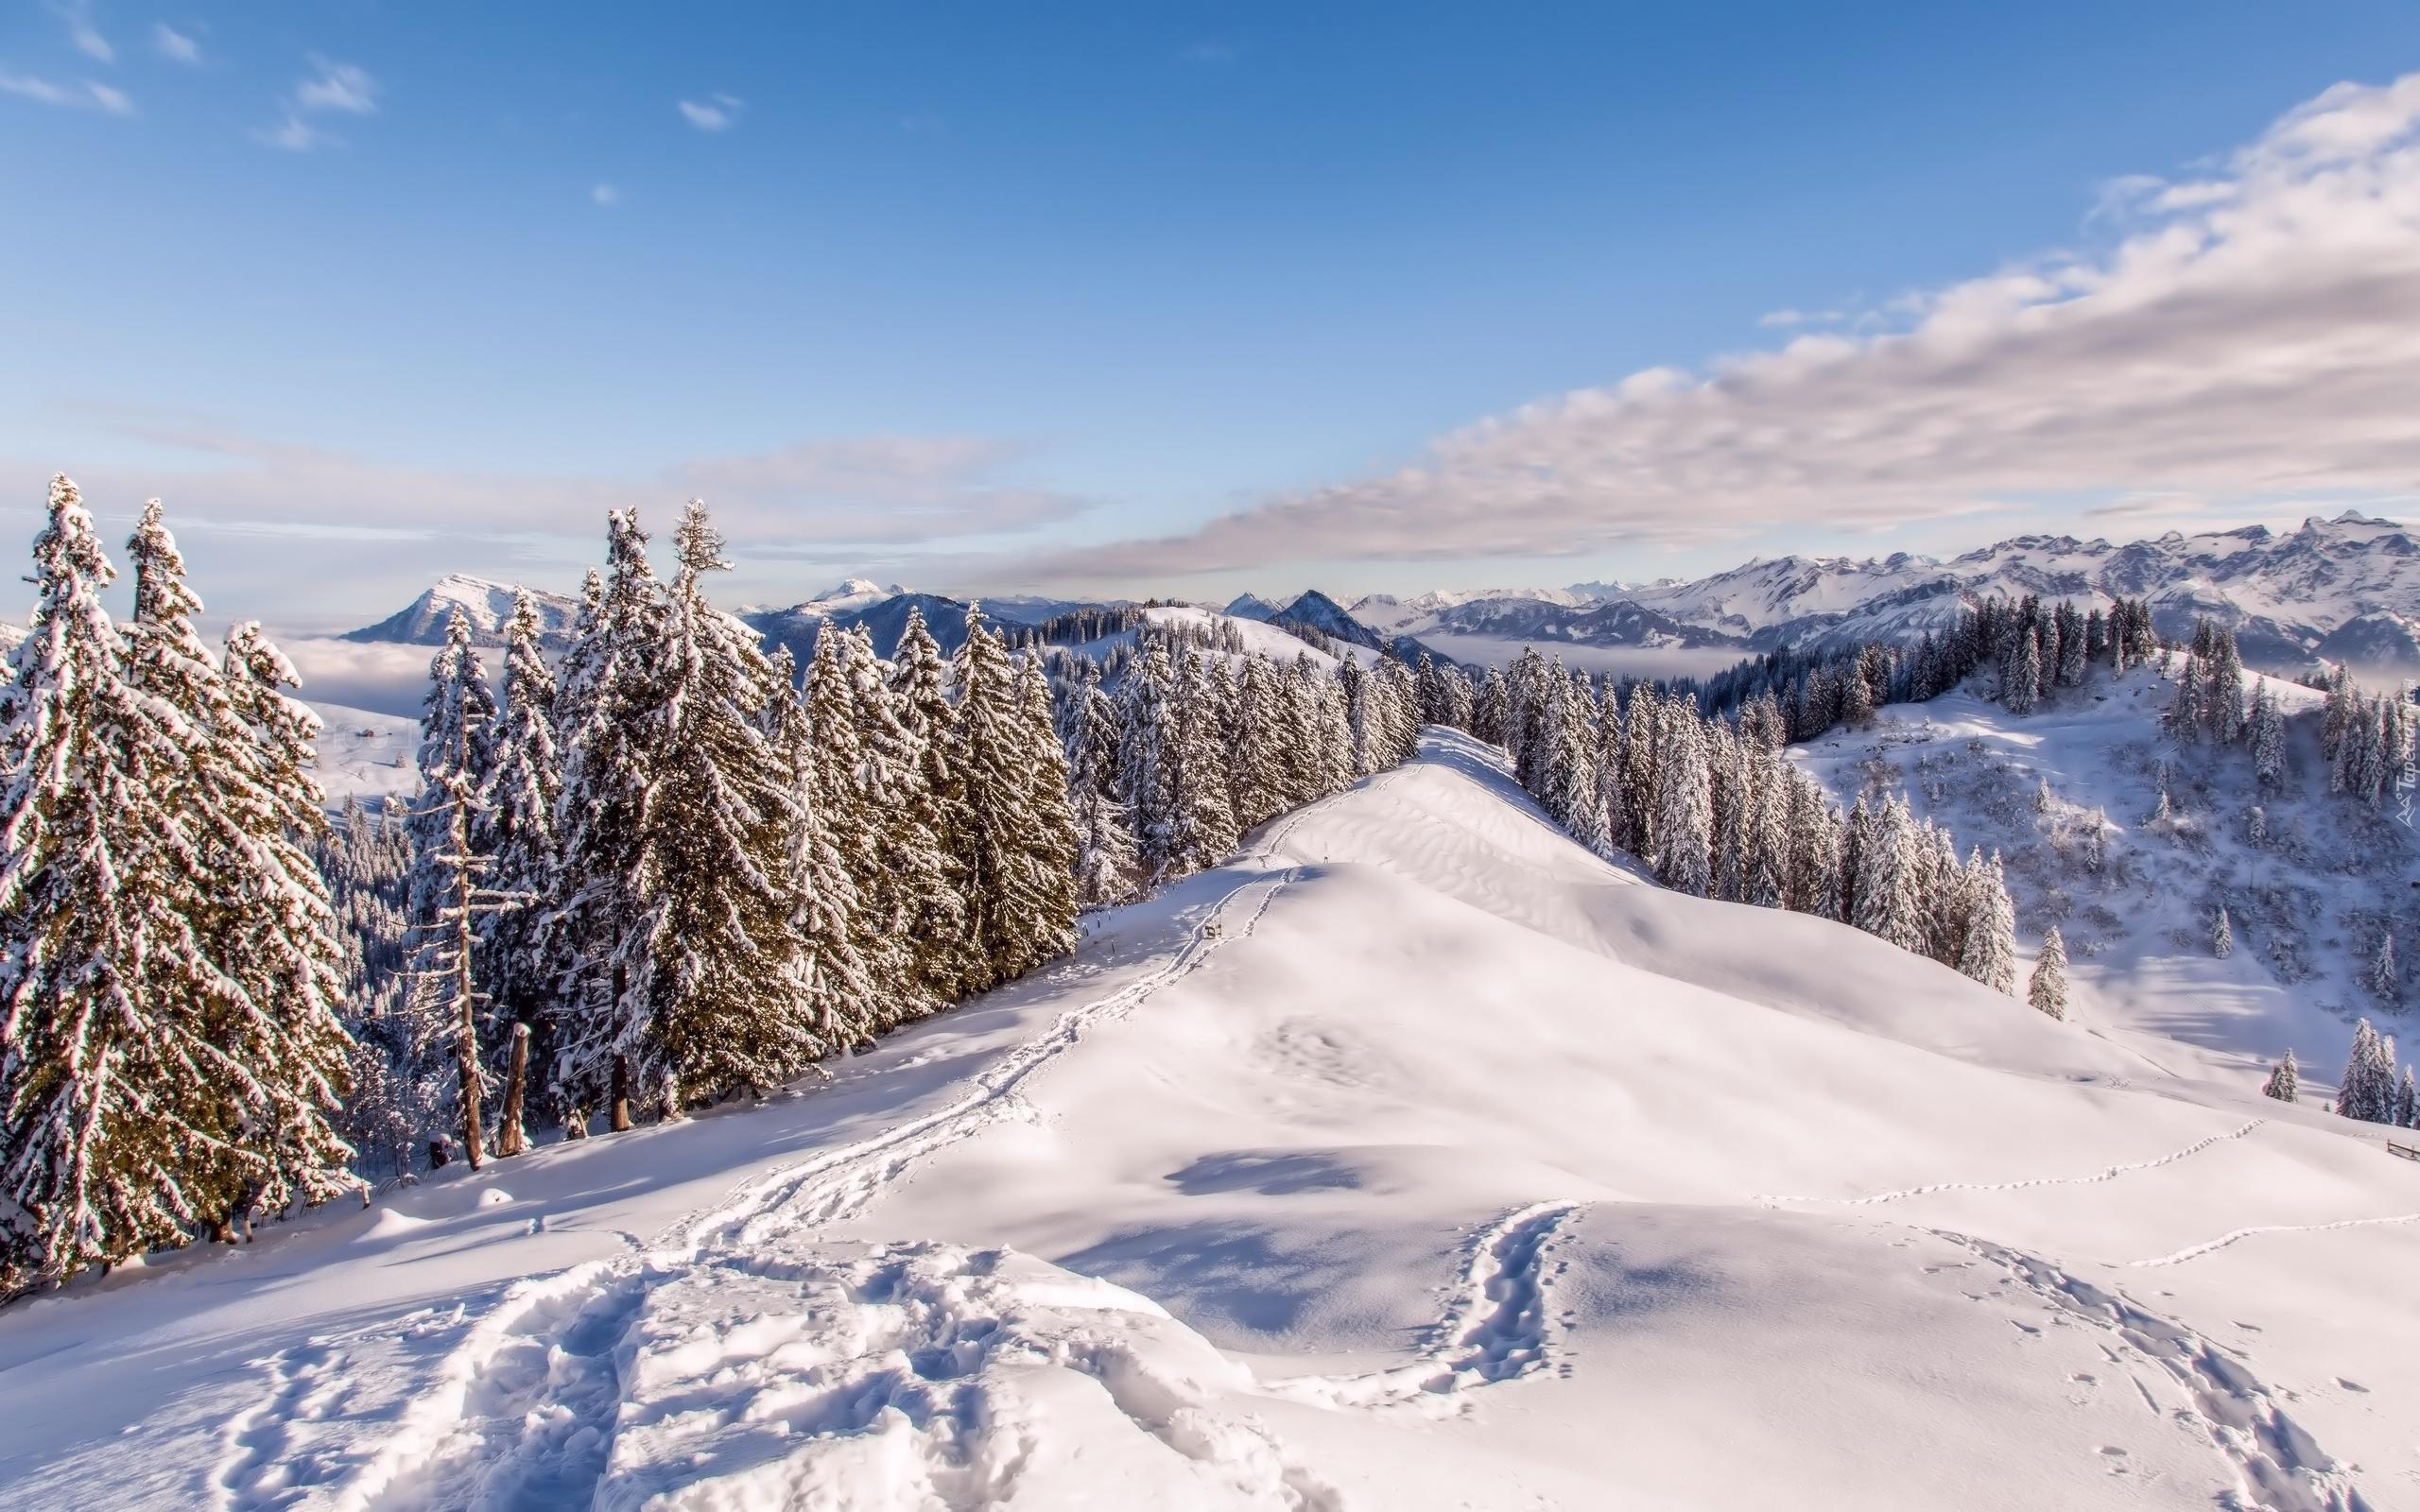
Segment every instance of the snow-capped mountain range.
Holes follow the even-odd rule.
[[[1744,655],[1778,647],[1913,639],[1947,629],[1975,598],[2030,594],[2104,605],[2117,596],[2147,597],[2162,632],[2181,639],[2204,616],[2234,630],[2247,663],[2263,671],[2300,672],[2315,658],[2348,662],[2367,675],[2420,673],[2420,541],[2400,524],[2349,512],[2282,533],[2260,526],[2125,542],[2039,535],[2014,537],[1948,559],[1904,553],[1868,559],[1794,556],[1762,558],[1703,578],[1362,596],[1348,607],[1315,589],[1282,601],[1246,593],[1223,607],[1227,617],[1312,629],[1330,639],[1374,648],[1419,647],[1416,638],[1430,634],[1472,641],[1703,651],[1735,648]],[[879,641],[893,640],[910,601],[920,605],[945,644],[962,629],[964,602],[856,577],[790,607],[744,606],[737,614],[772,640],[805,650],[821,623],[868,624]],[[455,608],[466,614],[480,644],[499,643],[512,587],[458,575],[440,581],[394,616],[349,633],[347,641],[437,644]],[[982,600],[993,618],[1037,624],[1086,601],[1011,594]],[[567,631],[577,604],[562,594],[533,593],[553,639]]]
[[[1402,633],[1441,632],[1600,645],[1734,644],[1748,652],[1797,644],[1912,638],[1949,627],[1970,598],[1996,594],[2106,603],[2118,595],[2148,597],[2161,631],[2182,637],[2203,616],[2234,629],[2250,665],[2297,671],[2316,656],[2388,670],[2420,670],[2420,542],[2400,524],[2349,512],[2282,534],[2262,526],[2119,543],[2064,536],[2018,536],[1946,560],[1906,553],[1866,559],[1792,556],[1758,559],[1703,578],[1636,584],[1585,583],[1560,592],[1509,591],[1365,597],[1351,608],[1367,624]],[[1606,615],[1608,604],[1638,612]]]

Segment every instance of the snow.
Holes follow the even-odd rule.
[[[2361,1127],[2256,1096],[2257,1078],[2170,1075],[2155,1027],[2118,1028],[2104,987],[2072,1025],[1834,923],[1668,894],[1575,848],[1518,792],[1495,751],[1433,731],[1420,759],[1260,831],[1233,863],[1092,920],[1077,955],[835,1066],[835,1078],[750,1108],[545,1149],[268,1232],[249,1247],[190,1253],[0,1310],[0,1488],[13,1505],[810,1507],[2394,1507],[2420,1487],[2420,1315],[2403,1302],[2420,1248],[2420,1184]]]
[[[1840,730],[1791,753],[1845,804],[1871,782],[1908,794],[1915,816],[1939,817],[1964,846],[2000,850],[2007,858],[2026,958],[2050,923],[2062,925],[2070,958],[2071,1017],[2137,1046],[2171,1070],[2252,1087],[2289,1046],[2303,1062],[2307,1098],[2342,1067],[2357,1016],[2371,1014],[2392,1034],[2396,1022],[2360,986],[2375,943],[2374,914],[2383,906],[2408,912],[2419,899],[2407,885],[2420,857],[2410,828],[2326,794],[2326,768],[2316,741],[2318,693],[2271,679],[2289,719],[2289,782],[2281,794],[2258,792],[2247,747],[2179,746],[2157,729],[2175,684],[2149,665],[2114,678],[2101,671],[2022,718],[1967,693],[1879,710],[1869,730]],[[2095,808],[2106,811],[2109,871],[2097,878],[2079,864],[2073,840]],[[2179,816],[2170,832],[2148,823],[2164,762]],[[2224,902],[2238,945],[2223,960],[2209,950],[2213,911]],[[2263,848],[2249,843],[2245,820],[2254,804],[2265,804],[2274,840]],[[2034,813],[2035,792],[2047,781],[2054,799],[2051,815]]]
[[[322,732],[317,744],[320,764],[316,774],[331,808],[339,808],[350,799],[408,798],[420,785],[417,755],[421,737],[417,719],[314,700],[308,705],[322,722]]]

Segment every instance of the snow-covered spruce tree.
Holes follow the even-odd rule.
[[[1357,662],[1348,658],[1340,664],[1336,677],[1341,689],[1352,747],[1352,773],[1356,776],[1367,775],[1383,767],[1377,749],[1381,739],[1374,727],[1378,717],[1374,707],[1375,696],[1371,679]]]
[[[2204,698],[2204,713],[2215,740],[2222,745],[2234,743],[2243,732],[2246,718],[2242,687],[2243,669],[2234,632],[2214,627],[2207,662],[2196,663],[2205,668],[2206,686]]]
[[[1837,912],[1836,883],[1833,876],[1838,842],[1831,813],[1819,785],[1802,771],[1789,770],[1788,869],[1782,906],[1793,911],[1830,916]]]
[[[1789,773],[1769,747],[1758,758],[1753,814],[1748,828],[1746,872],[1742,901],[1754,905],[1772,908],[1785,907],[1792,861],[1790,845]]]
[[[706,1101],[775,1087],[836,1046],[820,1035],[805,1011],[805,943],[798,934],[792,844],[799,819],[799,778],[762,725],[773,674],[753,632],[707,602],[706,575],[729,569],[702,502],[691,500],[674,535],[679,571],[667,595],[657,665],[664,696],[656,767],[641,814],[637,872],[647,907],[643,941],[631,987],[641,1011],[621,1026],[615,1049],[631,1059],[635,1079],[667,1118]]]
[[[1065,800],[1065,772],[1037,670],[1031,693],[1043,694],[1038,709],[1020,692],[1020,676],[976,606],[969,606],[966,635],[953,665],[959,696],[951,735],[950,762],[959,782],[965,815],[958,856],[965,881],[970,991],[982,991],[1073,947],[1075,837]]]
[[[2045,936],[2029,980],[2028,1000],[2031,1006],[2052,1019],[2064,1020],[2066,1016],[2067,987],[2066,974],[2066,958],[2062,933],[2054,924]]]
[[[1132,812],[1120,799],[1116,757],[1119,725],[1116,705],[1101,687],[1098,664],[1086,661],[1072,690],[1062,734],[1068,764],[1068,803],[1076,837],[1075,877],[1079,908],[1095,909],[1130,902],[1140,886],[1139,865]],[[1282,776],[1274,747],[1282,726],[1282,693],[1275,674],[1263,660],[1255,659],[1264,675],[1258,691],[1249,667],[1240,699],[1260,709],[1268,728],[1256,736],[1246,730],[1247,747],[1254,738],[1269,741],[1260,776],[1249,789],[1260,800],[1283,807],[1284,800],[1268,782]]]
[[[2414,1069],[2407,1067],[2403,1070],[2400,1082],[2396,1090],[2389,1122],[2399,1127],[2420,1127],[2420,1084],[2415,1084]]]
[[[959,777],[950,765],[955,712],[948,694],[949,668],[918,607],[911,605],[893,656],[890,683],[892,711],[910,742],[908,774],[905,790],[942,863],[947,893],[922,892],[908,938],[917,989],[933,1003],[948,1002],[967,993],[969,981],[981,974],[981,967],[966,951],[971,935],[964,917],[970,886],[963,874],[966,816]]]
[[[2012,659],[2003,664],[2001,702],[2014,713],[2021,715],[2031,713],[2040,698],[2042,673],[2041,647],[2036,634],[2029,629],[2018,635]]]
[[[1995,851],[1986,865],[1978,856],[1969,860],[1966,886],[1970,902],[1969,920],[1959,968],[1962,973],[2011,996],[2015,992],[2014,918],[1999,855]]]
[[[938,866],[927,835],[918,855],[887,850],[904,832],[891,795],[905,762],[894,755],[906,747],[904,733],[889,716],[889,694],[862,629],[828,628],[817,638],[801,696],[806,729],[781,736],[817,832],[811,837],[829,847],[828,862],[808,854],[797,858],[810,873],[816,866],[836,865],[848,886],[845,941],[833,939],[831,918],[801,925],[807,948],[814,949],[818,928],[842,963],[827,1006],[836,1022],[854,1015],[874,1035],[930,1008],[912,989],[906,945],[896,920],[905,914],[903,878],[920,868]],[[841,902],[825,897],[818,904],[832,913],[841,911]],[[863,977],[862,998],[849,1003],[859,973]]]
[[[475,944],[485,915],[498,901],[488,896],[492,861],[478,847],[489,829],[483,811],[488,798],[496,710],[465,617],[458,606],[449,616],[445,641],[430,662],[431,688],[424,700],[419,758],[421,787],[410,811],[416,856],[408,902],[415,933],[409,1004],[413,1020],[411,1074],[444,1126],[458,1136],[463,1155],[475,1169],[486,1156],[483,1106],[491,1085],[481,1043],[489,1002]]]
[[[1228,762],[1236,826],[1246,833],[1278,816],[1288,805],[1283,788],[1284,764],[1279,746],[1284,737],[1276,670],[1266,658],[1256,653],[1246,660],[1236,691],[1235,716],[1231,726]],[[1104,712],[1110,708],[1105,696],[1098,701]]]
[[[2176,688],[2165,714],[2165,719],[2169,731],[2180,743],[2190,744],[2199,740],[2207,718],[2204,698],[2204,680],[2189,663],[2177,679]]]
[[[1651,862],[1656,855],[1656,827],[1661,814],[1663,741],[1662,701],[1652,683],[1641,683],[1630,695],[1624,710],[1621,766],[1623,786],[1623,826],[1628,830],[1631,852]]]
[[[2372,994],[2390,1004],[2399,1003],[2402,995],[2401,975],[2395,957],[2394,931],[2390,928],[2381,932],[2378,944],[2372,956],[2366,974],[2366,986]]]
[[[239,832],[243,852],[214,871],[234,908],[218,916],[215,932],[228,973],[239,986],[250,1010],[222,1030],[221,1046],[251,1069],[251,1086],[261,1101],[242,1119],[238,1140],[261,1163],[249,1173],[249,1211],[273,1211],[359,1191],[360,1184],[346,1168],[354,1153],[332,1125],[347,1090],[354,1051],[338,1015],[344,982],[340,926],[313,850],[327,830],[323,793],[314,776],[320,716],[287,694],[300,683],[294,666],[251,621],[230,627],[221,663],[239,747],[250,760],[254,782],[223,790],[219,822]]]
[[[827,1051],[869,1040],[881,1030],[881,989],[863,947],[867,937],[851,854],[864,864],[864,850],[844,829],[859,820],[853,803],[827,799],[827,787],[845,788],[846,775],[831,772],[817,747],[820,727],[798,691],[793,655],[784,646],[773,660],[765,726],[794,782],[794,802],[787,844],[786,888],[794,905],[791,926],[797,937],[805,1018],[820,1046]],[[839,716],[820,726],[856,745],[843,704]],[[818,657],[825,655],[819,634]]]
[[[1543,739],[1549,688],[1549,672],[1546,662],[1534,647],[1525,647],[1507,677],[1508,693],[1504,746],[1513,762],[1516,776],[1525,789],[1534,791],[1536,781],[1535,765],[1544,755]]]
[[[1173,698],[1176,805],[1179,825],[1171,853],[1180,871],[1186,874],[1219,865],[1236,849],[1240,837],[1231,806],[1230,784],[1225,768],[1225,740],[1201,656],[1189,650],[1181,650]]]
[[[2392,1115],[2394,1088],[2394,1056],[2392,1040],[2381,1037],[2366,1018],[2358,1022],[2348,1063],[2340,1082],[2335,1110],[2342,1117],[2384,1124]]]
[[[1667,886],[1693,896],[1705,897],[1712,885],[1712,801],[1703,727],[1693,695],[1664,706],[1658,741],[1660,802],[1655,827],[1657,878]]]
[[[1922,954],[1925,914],[1919,868],[1930,858],[1919,855],[1915,827],[1903,799],[1894,796],[1882,803],[1870,838],[1860,850],[1855,926],[1911,953]]]
[[[607,571],[563,662],[557,715],[563,778],[557,817],[561,868],[554,903],[545,919],[551,950],[566,974],[558,998],[549,1099],[576,1136],[593,1111],[604,1109],[614,1130],[631,1128],[636,1090],[629,1044],[643,1018],[634,979],[643,955],[650,901],[639,872],[643,816],[652,798],[664,698],[659,671],[666,609],[634,510],[610,513]]]
[[[2214,956],[2222,959],[2231,955],[2233,948],[2233,931],[2230,913],[2224,906],[2221,905],[2216,910],[2212,924],[2211,949]]]
[[[1121,733],[1118,753],[1118,789],[1132,808],[1138,839],[1138,857],[1147,875],[1155,881],[1181,873],[1184,828],[1177,769],[1181,738],[1174,706],[1175,674],[1165,641],[1147,634],[1120,689]]]
[[[503,703],[493,730],[489,769],[477,814],[481,828],[472,842],[488,860],[488,884],[507,903],[480,917],[476,971],[488,998],[479,1039],[490,1054],[490,1076],[504,1090],[494,1125],[495,1152],[501,1157],[516,1156],[524,1146],[522,1103],[527,1089],[512,1078],[514,1063],[544,1065],[552,1053],[547,1039],[562,969],[550,955],[542,912],[558,886],[556,819],[562,777],[555,742],[556,679],[542,651],[542,625],[533,597],[517,588],[506,630]]]
[[[2263,1094],[2273,1099],[2288,1103],[2297,1102],[2299,1091],[2299,1069],[2290,1046],[2279,1061],[2274,1063],[2262,1088]]]
[[[190,1227],[214,1217],[189,1194],[189,1179],[220,1164],[230,1102],[247,1073],[216,1046],[212,1031],[233,991],[197,930],[209,887],[174,799],[197,735],[174,711],[129,683],[120,634],[98,597],[114,575],[73,484],[61,474],[51,481],[47,524],[34,542],[37,597],[26,638],[13,653],[0,816],[0,1188],[7,1243],[0,1281],[11,1293],[188,1239]]]
[[[893,691],[864,627],[857,627],[832,636],[837,673],[825,673],[822,638],[809,675],[811,710],[818,727],[818,753],[828,774],[850,773],[857,800],[852,809],[832,809],[848,854],[865,858],[852,864],[861,885],[860,912],[867,929],[861,946],[889,1005],[882,1017],[886,1024],[927,1014],[942,1004],[929,984],[936,962],[956,959],[947,943],[962,936],[964,908],[956,863],[942,848],[939,799],[926,784],[937,765],[925,762],[923,743],[901,717],[902,700]],[[829,802],[839,803],[842,786],[834,774],[824,779]],[[847,742],[839,724],[844,713],[856,729],[855,743]],[[863,843],[849,833],[852,812]]]
[[[1595,800],[1604,811],[1609,857],[1616,850],[1634,850],[1635,837],[1630,829],[1631,818],[1626,800],[1622,764],[1626,742],[1617,687],[1609,678],[1600,691],[1597,719],[1598,743],[1596,754],[1598,787]]]
[[[1508,743],[1507,730],[1510,720],[1510,684],[1500,669],[1489,668],[1483,676],[1475,699],[1471,724],[1473,735],[1486,743],[1501,747]]]
[[[281,691],[296,680],[290,663],[249,622],[233,627],[221,660],[205,648],[190,620],[201,606],[185,583],[182,557],[154,499],[127,544],[135,574],[134,617],[123,627],[128,681],[139,692],[175,711],[186,735],[184,763],[154,773],[155,793],[177,813],[207,887],[208,910],[192,920],[204,953],[233,986],[208,1031],[216,1047],[245,1071],[231,1085],[213,1173],[187,1176],[186,1195],[204,1209],[215,1233],[227,1238],[239,1215],[328,1198],[357,1187],[344,1169],[353,1153],[331,1125],[347,1082],[353,1049],[337,1016],[345,969],[341,931],[314,853],[327,828],[313,768],[319,718]]]

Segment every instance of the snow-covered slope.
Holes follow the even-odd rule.
[[[310,706],[322,721],[323,730],[317,744],[319,765],[317,776],[331,808],[342,806],[349,799],[372,799],[409,796],[419,787],[418,751],[421,732],[416,719],[314,700]]]
[[[2330,796],[2317,731],[2320,695],[2292,684],[2271,682],[2288,716],[2288,781],[2277,793],[2258,790],[2246,748],[2178,744],[2160,735],[2158,715],[2175,690],[2152,666],[2064,689],[2028,717],[1964,694],[1880,710],[1867,730],[1841,730],[1791,753],[1847,804],[1861,790],[1905,793],[1916,816],[1936,815],[1962,842],[2002,851],[2027,954],[2053,922],[2063,929],[2079,1019],[2141,1046],[2172,1070],[2254,1087],[2279,1054],[2293,1048],[2312,1081],[2329,1084],[2343,1064],[2355,1017],[2366,1015],[2412,1042],[2400,1003],[2381,1002],[2362,981],[2382,929],[2420,942],[2420,845],[2391,806],[2381,813]],[[2224,959],[2213,954],[2216,914],[2227,910],[2233,946]],[[2094,813],[2105,814],[2100,869],[2089,864]],[[2153,818],[2163,775],[2172,802],[2169,820]],[[2255,843],[2251,814],[2261,806],[2268,835]]]
[[[0,1489],[13,1505],[405,1506],[2069,1508],[2394,1507],[2414,1486],[2420,1316],[2400,1304],[2420,1248],[2413,1171],[2334,1119],[2169,1077],[2135,1046],[2046,1020],[1950,972],[1824,921],[1668,895],[1579,851],[1517,794],[1492,750],[1436,735],[1418,763],[1273,824],[1233,864],[1096,921],[1076,957],[838,1066],[836,1081],[766,1106],[549,1149],[264,1237],[0,1311]]]
[[[442,644],[451,614],[458,609],[468,621],[476,644],[500,646],[512,608],[515,586],[462,575],[449,575],[415,598],[410,605],[385,620],[346,633],[341,639],[355,642],[390,643],[435,646]],[[579,610],[577,599],[531,589],[547,639],[555,642],[567,635]]]

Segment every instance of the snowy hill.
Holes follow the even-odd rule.
[[[354,642],[390,643],[435,646],[442,644],[451,613],[458,609],[466,616],[477,645],[500,645],[512,608],[515,586],[461,575],[450,575],[419,595],[409,606],[383,621],[347,632],[341,639]],[[579,610],[577,599],[531,589],[548,642],[559,643],[567,636]]]
[[[2049,1021],[1954,973],[1824,920],[1673,896],[1585,855],[1527,804],[1489,748],[1434,734],[1422,760],[1274,823],[1232,864],[1097,920],[1076,957],[839,1064],[836,1080],[760,1107],[558,1146],[269,1233],[246,1249],[198,1252],[0,1311],[0,1482],[13,1505],[1061,1507],[2392,1508],[2419,1483],[2420,1314],[2398,1304],[2420,1254],[2420,1187],[2361,1128],[2164,1071],[2139,1042]]]
[[[1250,592],[1238,595],[1226,605],[1222,612],[1230,617],[1265,622],[1272,621],[1283,611],[1280,606]]]
[[[1905,791],[1917,816],[1937,816],[1964,843],[2002,850],[2027,949],[2054,922],[2064,933],[2080,1020],[2124,1036],[2170,1066],[2251,1085],[2290,1046],[2323,1083],[2343,1064],[2355,1017],[2367,1015],[2411,1041],[2400,1004],[2381,1002],[2362,982],[2382,930],[2420,942],[2420,844],[2396,817],[2327,795],[2327,767],[2319,751],[2319,694],[2273,681],[2288,717],[2288,782],[2278,793],[2258,790],[2245,748],[2182,746],[2160,735],[2158,717],[2174,689],[2152,666],[2111,678],[2100,673],[2023,718],[1965,694],[1879,710],[1870,730],[1839,731],[1791,753],[1847,804],[1860,791]],[[2233,944],[2224,959],[2213,954],[2214,919],[2225,908]],[[2095,868],[2090,835],[2096,812],[2106,816]],[[2172,806],[2169,820],[2152,816],[2164,780]],[[2267,837],[2254,839],[2252,810],[2261,807]]]
[[[314,700],[309,706],[322,720],[323,730],[316,745],[320,762],[316,775],[331,808],[340,808],[349,799],[376,799],[391,797],[407,798],[419,788],[420,775],[417,762],[421,734],[417,719]]]
[[[1360,622],[1329,596],[1316,590],[1306,590],[1271,617],[1272,622],[1298,626],[1343,643],[1373,648],[1384,647],[1387,639]]]

